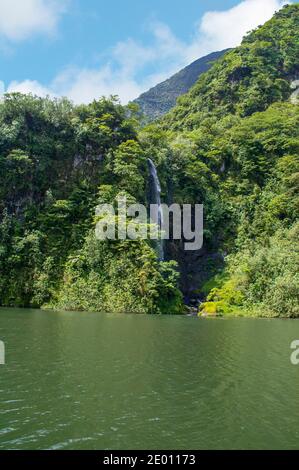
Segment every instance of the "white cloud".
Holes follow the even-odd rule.
[[[16,92],[18,92],[26,94],[31,93],[38,96],[54,96],[55,94],[51,92],[52,91],[48,88],[43,86],[37,81],[33,80],[26,80],[22,82],[13,81],[10,84],[7,89],[7,93]]]
[[[177,40],[168,27],[160,23],[155,23],[150,26],[153,37],[153,42],[151,46],[144,46],[131,39],[117,44],[111,51],[111,61],[98,69],[80,69],[76,67],[69,67],[62,71],[49,85],[45,86],[34,80],[27,80],[20,82],[14,81],[9,84],[6,92],[14,92],[31,93],[40,96],[67,96],[76,103],[87,103],[100,96],[113,94],[118,95],[124,104],[137,97],[144,91],[167,78],[185,64],[185,45]],[[159,72],[145,74],[143,78],[138,78],[138,73],[143,74],[143,68],[156,63],[156,68]]]
[[[98,70],[88,69],[81,70],[73,69],[67,70],[57,77],[53,83],[52,87],[58,95],[62,95],[67,96],[76,103],[87,103],[98,97],[105,95],[116,94],[121,98],[122,102],[127,102],[140,94],[141,90],[140,86],[134,79],[132,74],[127,73],[126,65],[115,69],[111,65],[106,65]]]
[[[280,0],[244,0],[236,6],[226,11],[215,11],[207,12],[200,21],[198,28],[199,28],[197,38],[190,49],[191,55],[196,54],[196,48],[203,53],[234,47],[240,44],[245,34],[258,26],[263,24],[271,18],[275,12],[282,8],[288,2]]]
[[[36,33],[51,34],[55,31],[56,26],[61,15],[65,10],[67,2],[64,0],[0,0],[0,35],[5,38],[11,41],[18,41],[23,40]]]
[[[275,11],[279,10],[286,2],[279,0],[244,0],[235,7],[225,11],[207,12],[198,24],[193,39],[188,43],[179,40],[166,24],[156,23],[150,26],[153,38],[151,45],[146,46],[131,39],[119,43],[112,49],[109,63],[97,69],[88,69],[68,68],[64,70],[48,85],[44,86],[33,80],[28,80],[21,82],[12,82],[8,87],[7,91],[31,92],[41,96],[67,96],[76,103],[88,102],[103,95],[118,94],[123,104],[135,98],[140,94],[168,77],[193,60],[211,52],[239,45],[244,35],[249,31],[271,18]],[[0,5],[4,1],[0,0]]]

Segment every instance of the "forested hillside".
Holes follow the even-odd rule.
[[[98,310],[145,313],[162,313],[171,309],[175,313],[181,311],[181,296],[177,288],[177,275],[172,263],[159,263],[154,247],[145,242],[124,241],[115,243],[97,241],[95,237],[95,208],[99,202],[112,202],[120,191],[133,201],[145,202],[148,169],[142,148],[138,142],[134,112],[110,100],[103,99],[88,106],[73,107],[67,100],[55,101],[14,94],[6,96],[0,107],[0,209],[1,213],[0,236],[0,303],[4,306],[48,306],[73,310]]]
[[[299,317],[299,227],[298,223],[299,149],[299,110],[293,85],[299,78],[299,4],[285,7],[270,21],[247,36],[241,46],[225,54],[198,81],[188,94],[180,98],[176,107],[158,122],[141,129],[134,104],[123,108],[113,99],[102,99],[87,106],[74,106],[67,100],[54,101],[16,94],[7,95],[0,106],[0,305],[45,306],[64,309],[148,313],[182,313],[182,293],[187,302],[202,301],[198,312],[205,315],[236,314]],[[163,200],[168,203],[203,203],[205,212],[204,247],[198,252],[185,252],[180,242],[168,241],[165,248],[168,261],[160,262],[154,245],[146,241],[100,241],[95,238],[95,208],[100,202],[113,203],[120,192],[133,202],[148,204],[149,158],[155,162],[161,182]]]
[[[211,70],[202,76],[190,92],[179,100],[176,108],[155,127],[148,128],[144,137],[155,151],[160,173],[164,173],[164,189],[175,200],[205,203],[205,246],[199,254],[188,255],[172,250],[179,262],[184,279],[183,288],[189,296],[197,296],[207,301],[200,306],[204,314],[239,312],[263,315],[297,316],[299,301],[298,209],[299,157],[299,108],[294,96],[294,87],[299,75],[299,4],[285,7],[270,21],[247,36],[241,46],[229,52],[214,65]]]

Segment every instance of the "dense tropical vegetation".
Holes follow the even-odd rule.
[[[155,249],[146,242],[130,241],[115,243],[98,241],[95,237],[95,208],[100,201],[113,202],[118,191],[126,191],[128,196],[142,202],[146,198],[147,168],[143,150],[138,142],[133,108],[120,106],[116,101],[103,99],[88,106],[74,107],[68,100],[54,101],[16,94],[6,96],[0,106],[0,208],[1,212],[0,239],[0,305],[33,306],[49,306],[66,309],[127,311],[160,313],[171,307],[174,312],[181,312],[181,296],[177,288],[177,274],[172,263],[159,263]]]
[[[299,149],[299,106],[290,101],[293,81],[299,78],[299,5],[286,6],[270,21],[247,36],[241,46],[225,54],[198,81],[188,94],[180,98],[176,107],[158,122],[140,129],[138,109],[133,105],[123,107],[114,99],[102,99],[87,106],[74,106],[66,99],[54,101],[16,94],[6,95],[0,106],[0,304],[4,306],[44,306],[74,310],[102,310],[144,313],[182,313],[182,296],[202,299],[200,314],[209,315],[242,314],[299,317],[299,227],[298,223]],[[100,241],[95,238],[95,208],[101,202],[114,204],[120,192],[133,202],[148,203],[148,158],[153,159],[158,169],[165,202],[203,203],[205,208],[204,247],[199,253],[184,254],[179,243],[170,241],[166,249],[168,261],[160,262],[154,245],[146,241]]]
[[[202,75],[191,91],[179,100],[175,109],[160,122],[159,131],[165,138],[159,140],[161,165],[166,160],[171,167],[173,196],[189,202],[202,201],[205,205],[206,214],[205,227],[205,246],[212,253],[222,254],[223,263],[213,263],[206,252],[190,273],[199,272],[199,286],[194,285],[205,298],[200,309],[205,314],[245,313],[275,316],[298,316],[299,295],[298,220],[299,200],[298,196],[299,154],[299,106],[290,99],[292,92],[292,83],[299,78],[299,4],[284,7],[273,19],[244,38],[242,45],[226,54],[206,74]],[[209,266],[205,266],[205,259],[209,260]]]

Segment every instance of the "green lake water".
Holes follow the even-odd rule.
[[[101,314],[46,312],[36,310],[0,309],[0,340],[4,341],[6,349],[6,365],[0,365],[0,449],[258,449],[299,449],[299,367],[290,364],[291,341],[299,338],[299,322],[290,320],[229,319],[223,320],[200,320],[196,318],[164,316],[107,315]]]

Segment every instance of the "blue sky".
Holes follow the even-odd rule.
[[[238,45],[246,32],[263,23],[286,2],[277,0],[132,0],[0,0],[0,93],[7,91],[31,92],[39,95],[68,96],[77,103],[90,101],[102,95],[118,94],[124,103],[161,81],[192,61],[210,52]]]

